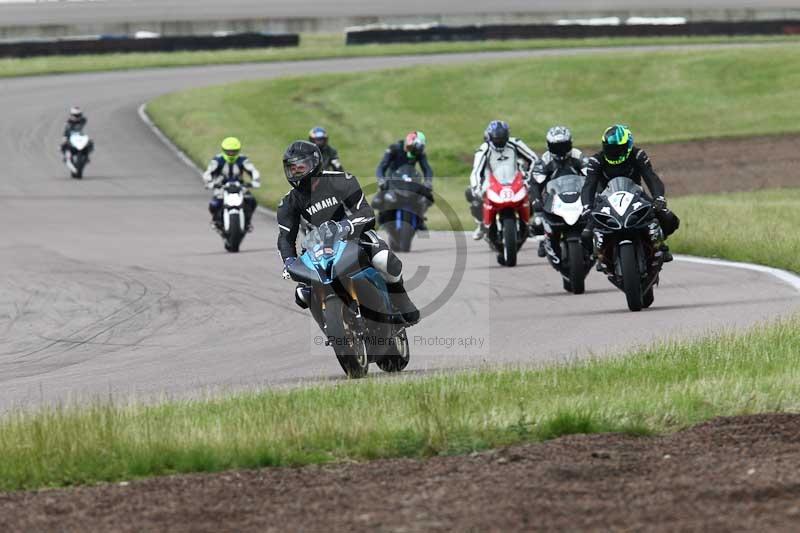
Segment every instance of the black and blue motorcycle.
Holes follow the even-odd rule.
[[[325,344],[332,347],[343,370],[352,379],[366,376],[370,363],[375,363],[382,371],[399,372],[409,364],[410,352],[405,326],[394,311],[385,282],[377,270],[372,267],[368,258],[357,241],[347,240],[350,230],[335,222],[329,221],[310,231],[303,241],[303,252],[298,260],[288,268],[292,279],[302,284],[297,288],[297,303],[308,309],[324,334]]]
[[[386,181],[385,189],[379,192],[373,197],[372,206],[378,212],[378,222],[382,230],[386,233],[389,246],[394,252],[406,252],[410,251],[412,241],[417,231],[426,229],[424,224],[426,211],[433,202],[432,192],[424,185],[424,179],[413,165],[404,165],[394,171]]]

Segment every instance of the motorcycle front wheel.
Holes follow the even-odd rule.
[[[643,307],[643,300],[641,276],[639,270],[634,244],[629,242],[621,245],[618,250],[618,260],[621,264],[624,291],[626,296],[628,307],[630,311],[639,312]]]
[[[348,377],[354,379],[362,378],[367,375],[369,363],[365,342],[358,332],[352,330],[348,320],[350,312],[339,298],[328,298],[324,312],[325,330],[328,341],[331,343],[340,365]]]
[[[502,220],[503,250],[504,266],[514,267],[517,263],[517,252],[518,248],[517,243],[517,222],[516,217],[508,216]]]

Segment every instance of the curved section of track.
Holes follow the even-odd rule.
[[[144,71],[0,80],[5,112],[0,128],[0,154],[5,164],[0,189],[0,266],[0,408],[113,393],[140,397],[196,395],[211,390],[341,378],[341,372],[329,349],[318,345],[316,326],[293,302],[293,284],[282,281],[274,244],[277,232],[273,221],[263,216],[237,256],[224,253],[219,238],[208,229],[207,196],[194,172],[176,158],[137,116],[139,104],[165,92],[217,82],[327,71],[357,71],[413,64],[475,60],[475,55],[386,58]],[[726,267],[675,262],[668,267],[653,310],[632,315],[625,310],[624,297],[597,274],[590,275],[585,296],[571,296],[562,292],[560,278],[530,249],[523,251],[517,269],[499,268],[484,243],[472,243],[462,234],[437,233],[416,240],[414,253],[404,255],[411,294],[430,316],[410,331],[413,357],[410,372],[512,362],[525,364],[615,351],[658,338],[695,336],[722,327],[737,328],[792,311],[800,304],[797,291],[770,275]],[[82,102],[90,111],[89,133],[97,140],[97,153],[83,181],[69,180],[56,149],[65,110],[72,102]],[[484,59],[552,54],[547,51],[485,55]]]

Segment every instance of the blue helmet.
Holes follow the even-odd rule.
[[[495,149],[500,150],[504,148],[510,137],[510,129],[507,122],[498,120],[493,120],[488,125],[484,133],[484,140],[490,144]]]
[[[309,131],[309,141],[321,147],[328,143],[328,136],[327,132],[324,128],[320,126],[316,126]]]

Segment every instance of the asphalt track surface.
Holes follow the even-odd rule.
[[[328,71],[360,71],[387,67],[387,58],[102,73],[0,80],[4,117],[0,124],[0,156],[4,162],[0,193],[0,410],[45,402],[85,399],[93,396],[182,397],[235,389],[343,379],[330,349],[315,344],[319,332],[309,316],[293,304],[293,283],[282,280],[275,247],[276,225],[268,216],[260,216],[240,255],[225,254],[220,239],[208,228],[207,197],[196,172],[178,159],[137,116],[138,106],[161,93],[229,81]],[[437,233],[416,240],[414,252],[404,255],[407,284],[426,317],[410,331],[413,358],[409,373],[504,363],[530,364],[621,351],[655,339],[691,337],[722,328],[738,328],[792,312],[800,303],[799,292],[770,275],[731,268],[677,262],[667,265],[653,309],[635,314],[627,312],[623,295],[597,273],[590,274],[586,296],[564,294],[559,277],[529,246],[522,253],[518,268],[500,268],[485,243],[474,243],[462,234]],[[66,107],[80,101],[90,116],[88,131],[96,140],[97,152],[82,182],[69,179],[56,151]],[[476,60],[473,55],[392,58],[392,66]],[[564,53],[590,53],[571,50],[485,54],[482,60]]]
[[[654,2],[650,0],[563,0],[559,2],[536,0],[495,0],[490,3],[477,0],[374,0],[367,2],[363,0],[167,0],[94,0],[46,1],[17,3],[21,0],[0,0],[0,20],[6,26],[19,25],[86,23],[139,21],[200,20],[221,20],[263,18],[291,18],[405,16],[467,15],[511,13],[586,12],[591,13],[613,11],[650,13],[656,11],[751,9],[766,10],[798,7],[796,0],[662,0]]]

